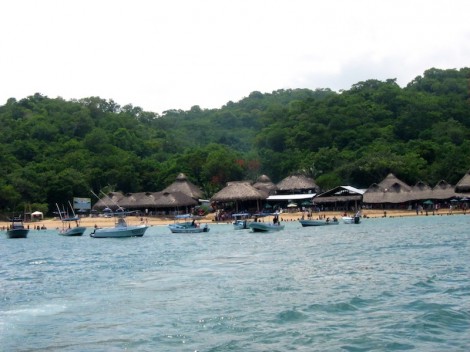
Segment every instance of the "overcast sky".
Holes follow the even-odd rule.
[[[355,83],[369,79],[385,80],[394,77],[402,87],[429,68],[461,68],[470,66],[470,0],[323,0],[167,0],[1,0],[0,5],[0,106],[12,96],[18,100],[38,92],[52,98],[59,96],[67,100],[95,96],[113,100],[121,105],[131,104],[158,113],[171,109],[187,110],[195,104],[203,108],[218,108],[230,101],[236,102],[254,91],[271,92],[278,89],[299,88],[330,88],[334,90],[348,89]]]

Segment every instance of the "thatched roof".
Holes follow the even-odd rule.
[[[237,201],[252,200],[259,200],[266,199],[267,195],[252,186],[249,182],[243,181],[238,182],[229,182],[226,187],[221,190],[212,196],[211,199],[212,201],[225,202]]]
[[[181,173],[176,177],[176,180],[172,184],[165,188],[162,192],[172,193],[175,192],[180,192],[185,194],[195,199],[200,199],[203,195],[201,190],[195,185],[188,180],[185,174]]]
[[[256,181],[253,185],[253,187],[257,189],[262,191],[268,195],[272,194],[276,191],[277,187],[276,186],[270,179],[267,175],[261,175]]]
[[[109,208],[113,210],[117,210],[118,209],[120,205],[118,205],[120,200],[124,197],[122,193],[118,192],[111,192],[97,201],[93,207],[93,210],[101,211],[105,209],[105,208]]]
[[[432,192],[432,197],[430,197],[430,199],[443,200],[452,198],[456,196],[455,188],[444,180],[440,180],[433,189]]]
[[[129,193],[127,193],[120,199],[118,203],[122,208],[129,209],[134,209],[136,208],[137,194]]]
[[[311,190],[317,192],[319,188],[313,179],[302,175],[292,175],[285,178],[276,185],[278,191],[285,191],[283,192],[289,191],[294,193],[297,191],[304,191]]]
[[[411,191],[411,187],[404,182],[397,178],[393,173],[389,173],[378,185],[379,187],[383,188],[385,192],[389,191],[393,189],[394,193],[400,190],[405,192],[410,191]]]
[[[154,195],[156,193],[146,192],[141,192],[133,195],[137,198],[136,199],[135,207],[140,209],[145,208],[154,208],[155,206],[155,201],[156,199]]]
[[[427,184],[422,181],[418,181],[412,188],[411,192],[410,193],[410,202],[411,200],[418,201],[423,200],[432,199],[433,195],[432,188]]]
[[[196,200],[189,196],[181,192],[171,192],[173,193],[165,192],[159,192],[154,194],[155,199],[154,208],[172,208],[190,206],[194,206],[198,204]]]
[[[460,193],[465,193],[470,192],[470,169],[461,179],[457,184],[455,188],[455,192]]]
[[[411,187],[399,179],[391,173],[386,176],[384,180],[378,184],[374,184],[369,187],[366,191],[363,196],[363,203],[402,203],[406,202],[410,200]]]

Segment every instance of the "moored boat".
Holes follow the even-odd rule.
[[[346,216],[346,213],[342,218],[342,219],[345,224],[360,224],[361,214],[359,210],[354,216]]]
[[[335,218],[334,218],[331,220],[328,218],[324,220],[317,219],[319,220],[312,220],[314,219],[306,220],[299,220],[299,221],[303,227],[316,226],[336,225],[340,224],[339,223],[339,221]]]
[[[235,213],[237,214],[232,214],[232,216],[234,219],[233,225],[235,230],[249,229],[248,228],[248,220],[251,215],[252,214],[246,213]]]
[[[114,238],[137,237],[142,237],[145,233],[149,226],[144,225],[140,225],[132,226],[128,225],[124,218],[125,217],[119,217],[114,227],[100,228],[96,228],[90,233],[90,237],[99,238]]]
[[[356,217],[353,217],[343,216],[342,219],[345,224],[359,224],[360,222],[360,217],[354,216]]]
[[[13,217],[11,220],[11,224],[7,230],[7,234],[8,238],[26,238],[29,231],[29,229],[25,228],[23,223],[23,219],[19,217]]]
[[[203,226],[195,222],[195,219],[189,214],[185,214],[183,215],[177,215],[175,218],[176,223],[168,225],[168,227],[172,233],[194,233],[209,232],[209,228],[207,224]],[[184,219],[189,219],[192,218],[192,221],[178,221]]]
[[[77,226],[75,227],[71,227],[69,222],[69,226],[68,229],[65,225],[66,221],[63,221],[63,228],[59,230],[59,235],[66,236],[82,236],[86,230],[88,228],[81,226],[79,226],[77,221]],[[74,220],[70,220],[68,221],[72,221]]]
[[[248,224],[249,228],[254,232],[271,232],[280,231],[284,229],[285,225],[281,224],[279,220],[279,214],[275,213],[273,218],[273,222],[259,222],[255,220],[255,221]]]
[[[254,232],[271,232],[280,231],[284,229],[286,225],[281,224],[277,224],[260,222],[250,222],[248,226]]]
[[[82,236],[86,230],[86,227],[80,226],[80,220],[79,216],[75,215],[75,214],[72,207],[71,206],[73,216],[71,217],[67,216],[66,212],[65,211],[61,211],[58,205],[56,204],[62,224],[62,229],[59,230],[59,234],[63,236]],[[71,222],[75,222],[76,226],[75,227],[71,227]]]

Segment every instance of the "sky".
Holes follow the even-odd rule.
[[[53,98],[60,97],[67,100],[97,96],[103,99],[111,99],[122,106],[129,104],[160,114],[171,109],[187,110],[196,105],[204,109],[220,108],[230,101],[237,102],[255,91],[267,93],[280,89],[310,88],[327,88],[337,91],[350,89],[356,83],[370,79],[395,79],[402,88],[429,68],[456,69],[470,66],[470,1],[462,0],[230,0],[1,0],[0,8],[0,105],[4,105],[9,98],[21,99],[37,93]]]

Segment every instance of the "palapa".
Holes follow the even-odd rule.
[[[440,200],[445,200],[450,199],[456,197],[455,187],[443,180],[440,180],[433,189],[432,191],[432,195],[431,199]]]
[[[140,209],[144,209],[153,208],[155,207],[155,201],[156,197],[153,195],[157,193],[147,192],[142,192],[137,194],[136,195],[136,207]]]
[[[155,208],[174,208],[190,206],[194,206],[198,204],[196,200],[189,196],[181,192],[171,192],[173,193],[165,192],[160,192],[157,194],[153,194],[156,196],[155,203]]]
[[[366,191],[363,196],[363,202],[371,204],[386,203],[393,203],[395,204],[404,203],[410,200],[411,187],[399,179],[394,175],[390,172],[383,181],[378,184],[374,184],[369,187]]]
[[[319,188],[313,179],[302,175],[292,175],[285,178],[276,185],[278,191],[295,193],[297,192],[308,191],[310,190],[314,192],[318,192]]]
[[[169,192],[167,193],[179,192],[183,193],[195,199],[201,199],[203,195],[202,191],[195,185],[189,181],[184,173],[179,173],[176,179],[172,184],[165,188],[162,192]]]
[[[273,183],[267,175],[263,175],[259,176],[255,183],[254,182],[253,187],[264,192],[268,196],[274,193],[277,189],[276,185]]]
[[[124,196],[122,193],[118,192],[111,192],[109,193],[98,200],[93,207],[93,210],[99,211],[103,211],[105,208],[109,208],[112,210],[116,210],[120,207],[119,202]]]
[[[261,200],[267,198],[266,194],[252,186],[250,182],[244,181],[238,182],[230,182],[226,184],[228,185],[212,196],[211,201],[224,202],[242,201],[249,200]]]
[[[410,201],[421,201],[426,200],[433,199],[433,194],[432,189],[429,185],[422,181],[418,181],[412,188],[410,194]]]
[[[126,209],[135,209],[136,207],[137,198],[137,194],[130,193],[126,193],[118,202],[119,206]]]
[[[460,180],[457,184],[455,188],[455,192],[460,193],[466,193],[470,192],[470,169]]]

